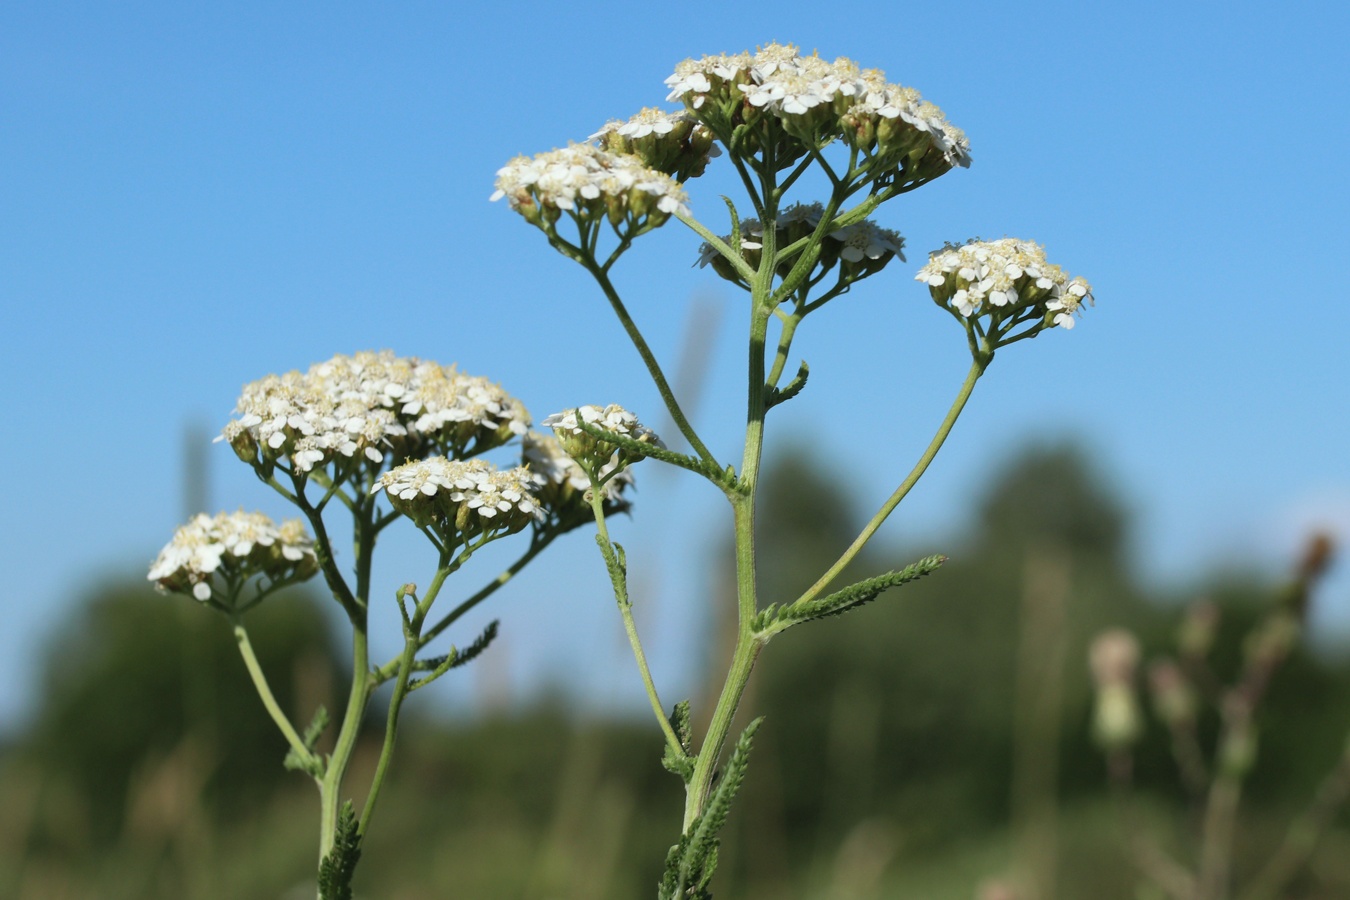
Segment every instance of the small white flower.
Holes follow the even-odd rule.
[[[687,195],[679,183],[669,176],[645,166],[633,156],[615,154],[588,144],[573,144],[567,147],[529,157],[518,156],[498,171],[495,191],[490,200],[506,199],[513,210],[522,211],[540,205],[562,210],[576,210],[578,200],[603,207],[606,199],[630,206],[638,194],[652,195],[663,212],[687,211]]]
[[[583,423],[643,443],[659,447],[665,446],[654,432],[640,423],[635,415],[617,404],[611,404],[605,407],[587,405],[553,414],[543,420],[542,424],[551,427],[567,454],[582,464],[592,467],[598,477],[603,478],[642,458],[639,454],[616,446],[609,442],[592,436],[579,426]]]
[[[1092,302],[1091,287],[1083,278],[1070,278],[1059,266],[1049,263],[1040,244],[1010,238],[989,242],[974,241],[960,246],[949,246],[930,255],[929,261],[914,277],[929,286],[935,300],[948,304],[962,316],[968,318],[980,312],[986,304],[1010,314],[1033,306],[1048,315],[1052,326],[1072,329],[1075,315],[1084,302]]]
[[[306,373],[292,372],[284,376],[270,376],[245,386],[235,410],[239,417],[227,425],[222,435],[245,459],[252,461],[259,447],[268,460],[287,455],[297,472],[308,473],[331,462],[361,459],[380,467],[391,453],[396,458],[428,442],[444,451],[499,444],[529,428],[529,417],[523,406],[490,381],[413,357],[401,358],[385,352],[337,356],[311,367]]]
[[[305,576],[317,569],[317,559],[312,541],[298,520],[287,521],[279,527],[268,517],[260,513],[247,513],[242,511],[211,516],[200,514],[178,529],[170,543],[163,548],[149,569],[148,578],[162,590],[189,592],[198,600],[207,601],[213,596],[212,575],[221,569],[241,578],[262,575],[274,581],[298,575]]]

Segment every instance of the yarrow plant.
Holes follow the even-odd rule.
[[[427,361],[385,352],[337,356],[307,369],[248,383],[220,439],[265,483],[299,511],[300,517],[278,525],[261,513],[201,514],[182,526],[152,564],[148,577],[162,590],[186,595],[228,617],[244,662],[265,707],[290,746],[284,764],[313,778],[320,794],[319,898],[349,898],[351,878],[392,756],[401,708],[407,696],[482,653],[498,633],[495,621],[463,647],[432,651],[432,642],[501,587],[559,536],[594,517],[628,510],[631,475],[613,471],[594,500],[580,484],[590,480],[551,436],[530,431],[531,420],[523,405],[493,382]],[[330,718],[321,706],[301,732],[278,703],[252,648],[244,614],[279,589],[320,574],[351,628],[352,683],[332,750],[318,749]],[[425,591],[411,583],[375,589],[371,566],[377,540],[386,528],[401,522],[420,531],[436,550],[437,564]],[[502,573],[448,611],[431,614],[446,581],[488,543],[527,534],[520,557]],[[361,724],[376,688],[392,682],[382,749],[359,816],[344,781]],[[404,646],[399,654],[382,664],[371,663],[367,632],[372,612],[400,617]],[[334,510],[350,519],[352,546],[349,568],[341,567],[331,528]],[[481,457],[520,439],[520,464],[501,469]]]
[[[905,238],[869,217],[884,204],[971,162],[967,136],[916,91],[843,57],[830,62],[790,45],[771,44],[755,52],[686,59],[665,82],[677,110],[644,109],[630,119],[609,121],[584,143],[509,161],[497,174],[495,194],[594,279],[635,347],[689,452],[670,449],[621,407],[578,406],[545,419],[575,466],[565,488],[586,499],[597,526],[597,539],[644,687],[665,741],[664,766],[684,781],[685,797],[679,837],[669,852],[657,895],[664,900],[707,897],[718,859],[719,833],[744,777],[758,718],[732,743],[731,728],[753,667],[770,640],[794,625],[848,612],[937,569],[945,559],[937,555],[831,591],[834,582],[926,471],[998,350],[1051,329],[1069,329],[1093,298],[1087,281],[1069,276],[1034,243],[1010,238],[949,245],[934,252],[915,276],[962,326],[972,360],[969,373],[923,455],[839,559],[798,597],[760,598],[757,588],[756,504],[768,411],[802,393],[809,371],[804,361],[790,379],[785,377],[796,330],[806,317],[904,257]],[[644,457],[689,470],[717,486],[728,502],[735,534],[737,629],[734,649],[706,733],[695,739],[687,700],[666,711],[655,685],[633,620],[625,551],[609,537],[610,491]],[[738,465],[714,455],[687,416],[609,274],[635,239],[675,219],[701,239],[697,262],[744,292],[749,318],[745,440]],[[715,230],[694,217],[684,183],[702,173],[719,156],[734,170],[746,194],[741,208],[728,199],[729,228]],[[802,185],[823,175],[828,196],[801,199]]]

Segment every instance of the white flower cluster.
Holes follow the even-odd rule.
[[[916,90],[887,82],[881,70],[862,70],[850,59],[840,58],[831,63],[815,55],[802,56],[796,46],[773,43],[751,54],[709,56],[680,63],[665,83],[671,89],[668,99],[681,101],[696,115],[720,115],[720,107],[743,102],[780,118],[793,134],[841,135],[863,146],[875,143],[881,130],[881,145],[895,144],[896,131],[909,132],[898,149],[912,149],[915,139],[926,140],[942,157],[948,167],[969,165],[969,142],[961,130],[950,124],[937,106],[923,101]]]
[[[626,217],[663,219],[677,212],[687,212],[687,195],[679,183],[668,175],[646,166],[635,156],[613,153],[588,144],[573,144],[567,147],[539,154],[533,157],[518,156],[497,172],[496,189],[490,199],[494,201],[505,197],[512,208],[537,225],[540,216],[551,222],[564,210],[608,215],[615,224]]]
[[[903,251],[904,239],[898,232],[880,227],[870,220],[866,219],[832,232],[830,237],[842,243],[843,247],[839,251],[840,257],[849,262],[874,261],[896,257],[905,262]]]
[[[982,311],[1018,312],[1034,305],[1045,311],[1051,325],[1071,329],[1074,325],[1074,316],[1085,302],[1092,303],[1091,286],[1081,277],[1070,278],[1060,267],[1047,261],[1042,247],[1034,242],[1006,238],[990,242],[973,241],[964,245],[947,247],[930,255],[929,263],[919,270],[916,279],[928,284],[935,301],[949,305],[961,315],[968,318]]]
[[[363,458],[379,465],[389,455],[411,455],[427,446],[452,454],[494,447],[526,431],[531,420],[522,404],[486,378],[469,376],[416,357],[402,358],[385,351],[336,356],[311,367],[307,373],[293,371],[281,376],[272,375],[245,386],[235,409],[239,416],[227,425],[222,435],[245,461],[272,460],[286,454],[297,471],[306,472],[339,458]]]
[[[835,245],[826,244],[822,249],[822,262],[827,268],[840,258],[850,263],[858,263],[864,260],[883,263],[894,257],[905,260],[903,252],[904,239],[898,232],[880,227],[869,218],[830,232],[827,236]],[[776,223],[779,234],[779,246],[791,242],[816,229],[824,212],[823,204],[817,202],[809,204],[796,204],[781,211]],[[740,221],[741,240],[739,245],[743,255],[748,251],[762,250],[763,225],[758,219],[748,218]],[[720,260],[720,254],[710,243],[704,242],[700,247],[698,266],[703,267]],[[758,263],[758,255],[747,260],[754,266]],[[724,235],[723,240],[730,245],[731,235]]]
[[[685,110],[670,112],[648,106],[627,120],[612,120],[587,139],[612,153],[634,155],[646,166],[669,175],[682,182],[702,174],[710,160],[721,153],[710,130]]]
[[[591,487],[590,479],[582,468],[566,453],[558,439],[552,436],[530,431],[522,438],[522,457],[525,465],[542,479],[538,494],[548,507],[557,508],[568,504],[574,497],[578,499]],[[602,489],[602,497],[608,503],[627,505],[620,497],[624,489],[632,485],[634,480],[631,471],[625,469],[606,482]]]
[[[242,511],[212,515],[200,514],[178,529],[170,543],[162,549],[150,567],[148,578],[164,591],[191,592],[198,600],[205,601],[212,597],[212,575],[217,572],[241,580],[254,575],[263,575],[274,581],[308,576],[318,569],[313,542],[298,519],[286,521],[281,526],[262,513],[247,513]]]
[[[608,135],[614,134],[634,140],[650,136],[663,137],[678,132],[686,127],[706,134],[706,130],[686,111],[667,111],[652,107],[647,107],[625,121],[616,119],[608,122],[599,130],[590,136],[587,140],[603,144]]]
[[[432,525],[443,533],[455,531],[468,535],[489,531],[513,532],[544,516],[535,492],[544,479],[523,466],[501,471],[483,460],[455,460],[437,456],[400,465],[382,475],[372,493],[384,490],[394,508],[423,526]]]
[[[591,467],[599,479],[603,479],[642,458],[639,454],[592,436],[580,427],[581,422],[643,444],[665,447],[655,432],[641,424],[635,415],[617,404],[611,404],[605,407],[587,405],[548,416],[542,424],[552,428],[564,451],[577,462]]]

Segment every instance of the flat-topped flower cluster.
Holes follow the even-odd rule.
[[[521,466],[502,471],[484,460],[458,460],[438,456],[399,465],[381,476],[372,493],[384,492],[393,507],[423,527],[430,525],[444,537],[454,532],[462,536],[471,536],[487,532],[514,532],[545,518],[545,512],[535,492],[546,483],[546,477]]]
[[[498,171],[493,201],[505,197],[511,208],[536,225],[555,222],[563,210],[596,218],[607,217],[613,226],[626,221],[635,225],[658,224],[677,212],[687,212],[687,194],[675,178],[647,166],[636,156],[604,150],[589,144],[572,144],[565,148],[545,152],[532,157],[518,156]]]
[[[299,519],[289,520],[279,525],[262,513],[241,511],[223,512],[213,516],[199,514],[186,524],[178,528],[169,544],[162,549],[151,566],[148,577],[161,590],[192,594],[197,600],[208,601],[213,597],[212,577],[218,572],[227,579],[239,581],[259,574],[274,582],[296,580],[307,577],[319,568],[313,542]]]
[[[998,318],[1034,309],[1044,313],[1050,325],[1071,329],[1074,325],[1074,315],[1084,303],[1092,302],[1091,285],[1081,277],[1070,278],[1060,267],[1048,262],[1042,246],[1033,242],[1006,238],[990,242],[973,241],[963,245],[949,245],[931,255],[928,264],[919,270],[915,279],[927,283],[935,301],[968,318],[987,312]]]
[[[235,409],[239,416],[226,426],[221,439],[228,441],[243,460],[255,465],[287,457],[296,472],[306,473],[334,462],[366,460],[376,466],[392,458],[422,456],[434,450],[451,456],[472,455],[502,444],[526,431],[531,420],[523,405],[492,382],[413,357],[402,358],[385,351],[336,356],[301,373],[295,370],[282,376],[271,375],[245,386]]]
[[[711,131],[686,110],[669,112],[653,107],[646,107],[627,120],[612,120],[588,138],[610,152],[635,156],[646,166],[671,176],[681,182],[703,174],[710,159],[721,155]]]
[[[867,153],[896,158],[913,154],[918,159],[935,154],[947,168],[970,164],[969,142],[963,131],[950,124],[938,107],[923,100],[917,90],[888,82],[879,69],[862,69],[852,60],[841,57],[830,63],[815,55],[803,56],[796,46],[773,43],[755,53],[721,54],[683,61],[666,81],[669,100],[682,102],[689,112],[721,136],[759,111],[779,119],[785,131],[814,148],[836,138]]]
[[[596,436],[583,429],[584,424],[642,444],[665,447],[655,432],[640,423],[635,414],[615,403],[604,407],[585,405],[548,416],[541,424],[552,428],[564,452],[601,482],[621,471],[628,465],[641,459],[641,455],[633,450]]]

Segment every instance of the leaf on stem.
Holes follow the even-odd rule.
[[[339,813],[333,849],[321,862],[318,875],[318,883],[320,900],[352,900],[353,894],[351,885],[356,865],[361,855],[361,836],[358,830],[357,820],[351,801],[345,801]]]
[[[462,651],[452,647],[450,653],[444,656],[427,660],[419,660],[414,665],[415,670],[430,670],[431,674],[411,682],[408,687],[409,692],[425,686],[439,678],[451,669],[461,667],[482,654],[495,639],[499,630],[499,620],[493,620],[475,640]]]
[[[682,749],[679,754],[667,741],[662,761],[663,768],[681,777],[687,785],[692,777],[695,761],[691,755],[692,729],[690,707],[690,701],[684,700],[676,704],[669,719],[669,721]]]
[[[613,588],[616,600],[621,606],[627,606],[629,601],[626,583],[626,554],[622,545],[608,541],[601,535],[597,533],[595,540],[600,547]]]
[[[742,733],[703,814],[696,819],[677,845],[668,853],[666,870],[659,887],[660,899],[691,898],[695,900],[712,900],[707,888],[718,864],[719,835],[744,778],[755,733],[764,719],[760,717],[751,722]]]
[[[771,604],[757,615],[752,626],[762,637],[767,637],[801,622],[843,614],[872,601],[885,591],[918,579],[935,571],[948,559],[943,555],[933,555],[920,560],[902,569],[888,572],[861,581],[821,598],[782,606]]]
[[[329,714],[324,706],[320,705],[315,712],[313,717],[302,736],[303,746],[311,753],[308,759],[301,757],[294,748],[289,749],[283,762],[284,767],[288,770],[303,771],[317,778],[321,778],[324,774],[325,762],[321,755],[314,752],[318,740],[330,722]]]
[[[809,376],[809,367],[806,362],[802,361],[796,374],[792,380],[781,389],[775,386],[769,385],[765,400],[765,411],[798,395],[805,386]]]
[[[600,428],[577,417],[577,428],[595,438],[642,457],[655,459],[699,474],[723,488],[733,487],[735,483],[734,473],[729,477],[729,470],[724,470],[715,462],[702,460],[645,442],[638,441],[626,436]]]

